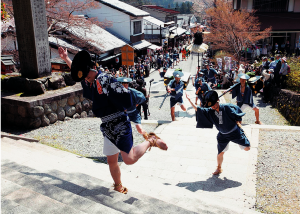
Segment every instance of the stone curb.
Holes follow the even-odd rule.
[[[159,125],[171,123],[173,121],[159,120],[142,120],[141,123],[144,124],[152,124]]]
[[[272,130],[287,130],[296,131],[300,131],[300,127],[296,126],[286,126],[270,125],[266,125],[250,124],[242,124],[243,127],[248,128],[255,129]]]
[[[38,142],[40,141],[32,138],[26,137],[20,135],[16,135],[10,134],[1,133],[1,138],[5,137],[14,139],[15,140],[22,140],[30,142]]]

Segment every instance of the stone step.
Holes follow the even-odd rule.
[[[106,182],[93,176],[92,169],[89,165],[99,168],[106,173],[109,171],[107,164],[95,163],[91,160],[84,158],[79,158],[72,154],[68,155],[62,153],[67,153],[40,144],[24,142],[22,140],[10,142],[7,138],[3,138],[2,163],[2,177],[10,181],[15,183],[16,188],[30,188],[37,193],[46,195],[48,197],[63,203],[65,198],[73,198],[69,194],[77,194],[77,196],[96,203],[100,202],[106,206],[111,207],[116,210],[127,213],[138,213],[142,210],[147,213],[165,213],[160,210],[172,210],[177,213],[189,213],[189,211],[179,207],[133,191],[129,191],[128,195],[124,195],[112,190],[111,183]],[[69,158],[77,168],[76,173],[69,171],[71,167],[67,162]],[[16,163],[8,158],[16,159]],[[60,195],[68,195],[65,197],[61,198]],[[58,155],[54,155],[57,150]],[[24,154],[26,158],[21,158]],[[151,206],[155,202],[155,207]],[[82,171],[87,173],[79,173]],[[10,150],[11,154],[8,153]],[[61,170],[56,170],[56,168]],[[71,206],[72,204],[67,204]]]
[[[3,167],[3,164],[1,174],[2,178],[10,182],[9,187],[11,188],[5,187],[7,193],[9,188],[11,193],[5,196],[5,198],[10,197],[9,199],[13,200],[15,195],[22,194],[25,188],[31,194],[27,196],[30,201],[31,196],[41,198],[45,197],[51,199],[51,201],[45,199],[45,206],[50,206],[53,204],[59,203],[72,208],[77,211],[73,213],[109,213],[116,214],[120,212],[108,206],[101,203],[101,201],[95,201],[91,200],[86,197],[80,196],[79,192],[80,193],[87,191],[87,188],[77,185],[56,176],[61,172],[53,172],[53,174],[47,173],[40,173],[34,169],[26,168],[19,172],[12,169],[14,168],[5,167],[5,163]],[[103,196],[103,199],[111,202],[110,198],[107,196]],[[10,166],[16,165],[15,168],[22,168],[14,163],[11,163]],[[19,201],[20,204],[25,203],[26,205],[26,199]],[[123,208],[129,208],[126,204],[122,204]],[[34,209],[39,212],[39,207]],[[55,213],[62,213],[63,209],[60,211]],[[15,191],[12,189],[15,188]],[[81,183],[83,182],[81,179]]]
[[[87,175],[71,175],[58,171],[54,170],[48,173],[40,173],[32,169],[27,168],[21,172],[14,171],[12,168],[5,167],[5,163],[2,167],[2,177],[11,182],[15,182],[16,191],[20,191],[25,188],[31,190],[31,191],[48,197],[54,200],[87,213],[96,213],[91,210],[101,210],[101,213],[120,213],[115,210],[126,213],[169,213],[170,211],[173,213],[194,213],[176,206],[156,199],[136,192],[131,191],[125,195],[112,190],[107,182],[101,180]],[[15,166],[15,168],[20,168],[20,166]],[[70,178],[71,176],[72,180],[65,180]]]
[[[6,138],[2,138],[2,171],[17,171],[19,175],[10,175],[13,179],[25,176],[30,180],[25,184],[35,187],[34,191],[36,191],[40,194],[49,193],[48,197],[52,196],[56,200],[64,200],[53,194],[56,192],[61,192],[69,197],[72,203],[73,198],[80,197],[80,200],[89,200],[89,202],[100,203],[115,210],[126,213],[171,213],[211,213],[244,213],[244,209],[231,209],[231,206],[226,206],[226,201],[221,205],[222,198],[218,198],[216,202],[205,193],[195,198],[193,193],[171,183],[171,185],[154,176],[151,178],[142,174],[137,177],[132,173],[126,169],[122,175],[122,180],[125,186],[129,187],[129,193],[125,195],[113,191],[111,187],[112,180],[109,172],[108,165],[93,161],[85,158],[36,143],[30,143],[23,141],[15,141],[9,142]],[[147,155],[152,153],[159,157],[161,151],[155,148],[139,161],[147,160]],[[185,120],[173,122],[183,124],[195,121],[191,119],[183,119]],[[164,123],[164,130],[171,131],[168,125]],[[136,171],[134,166],[128,166],[128,170]],[[153,194],[153,189],[157,190],[161,194]],[[162,136],[170,136],[162,131]],[[48,188],[52,189],[50,192],[44,191]],[[21,183],[14,183],[22,187]],[[78,194],[70,197],[69,194]]]
[[[1,199],[1,213],[4,214],[12,214],[16,213],[29,214],[39,214],[39,212],[37,212],[21,205],[11,200],[7,199],[3,197]]]

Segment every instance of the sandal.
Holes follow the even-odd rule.
[[[221,168],[221,166],[217,166],[217,168],[215,172],[211,174],[215,175],[218,175],[222,173],[223,171]]]
[[[128,190],[127,188],[122,186],[122,183],[118,184],[113,184],[114,190],[124,194],[127,194]],[[121,186],[121,188],[119,189],[116,188],[119,187]]]
[[[152,147],[157,147],[163,150],[166,150],[162,148],[157,144],[157,140],[161,138],[159,137],[155,134],[156,133],[150,132],[149,134],[145,132],[143,135],[143,136],[146,140],[150,142],[150,146],[148,151],[150,151]]]

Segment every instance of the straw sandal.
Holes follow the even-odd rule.
[[[157,140],[161,138],[159,137],[155,134],[156,133],[150,132],[149,134],[145,132],[143,135],[143,136],[146,140],[150,142],[150,146],[148,151],[150,151],[152,147],[157,147],[163,150],[163,149],[158,146],[157,141]]]
[[[262,122],[260,121],[255,121],[255,125],[256,124],[262,125]]]
[[[221,168],[221,166],[217,166],[217,168],[215,172],[214,171],[213,175],[218,175],[222,173],[223,171]]]
[[[114,190],[124,194],[127,194],[128,190],[127,188],[122,186],[122,183],[118,184],[113,184]],[[120,189],[116,189],[119,187],[121,186],[121,188]]]

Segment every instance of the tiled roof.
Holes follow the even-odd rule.
[[[154,5],[144,5],[141,7],[146,7],[152,9],[158,10],[164,12],[172,14],[179,14],[180,12],[175,10],[169,9]]]
[[[97,1],[110,7],[120,11],[127,14],[135,17],[144,16],[148,16],[151,15],[147,12],[133,6],[126,3],[122,2],[118,0],[97,0]]]

